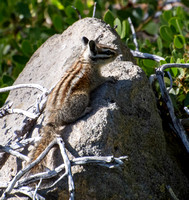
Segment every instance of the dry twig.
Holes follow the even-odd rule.
[[[96,6],[97,2],[94,2],[93,13],[92,18],[94,18],[96,13]]]
[[[172,63],[174,64],[165,64],[160,67],[156,69],[156,76],[158,80],[160,86],[161,94],[163,99],[166,104],[169,111],[172,122],[174,129],[174,130],[177,134],[177,135],[181,140],[188,153],[189,153],[189,140],[187,135],[186,134],[182,125],[175,115],[174,110],[174,108],[172,102],[165,85],[164,80],[164,70],[170,68],[174,67],[179,68],[177,67],[185,68],[189,68],[189,64],[176,64]]]
[[[3,151],[17,157],[18,158],[25,161],[29,161],[29,158],[26,156],[12,149],[8,146],[4,146],[4,148],[1,144],[0,146],[0,152]]]
[[[71,171],[71,166],[78,165],[84,165],[89,163],[93,163],[102,166],[110,168],[119,167],[124,164],[122,160],[127,160],[127,156],[125,156],[118,158],[114,158],[113,156],[101,157],[96,156],[82,157],[76,158],[71,161],[69,161],[69,160],[66,153],[64,143],[62,139],[63,138],[58,137],[45,149],[35,161],[30,164],[24,169],[18,172],[18,173],[9,184],[7,183],[0,183],[0,188],[7,188],[3,194],[1,199],[6,199],[7,195],[15,188],[20,192],[22,192],[22,188],[24,188],[24,192],[23,193],[29,195],[27,196],[31,196],[31,192],[34,196],[38,194],[37,193],[37,192],[28,187],[22,187],[38,180],[40,180],[40,184],[43,179],[48,179],[53,177],[57,175],[63,170],[65,170],[65,173],[52,185],[47,187],[46,189],[48,189],[54,187],[56,183],[57,183],[66,176],[68,176],[68,180],[70,195],[70,200],[74,200],[74,183]],[[63,159],[64,159],[64,164],[63,164],[51,171],[39,173],[34,175],[32,175],[21,180],[20,179],[21,177],[33,167],[40,162],[56,142],[59,145]],[[26,188],[28,188],[27,190],[26,192]],[[37,190],[39,187],[38,185]]]
[[[58,137],[57,140],[58,146],[59,144],[60,151],[64,161],[65,167],[65,175],[69,176],[68,177],[68,183],[70,195],[70,200],[74,200],[75,189],[74,184],[74,183],[71,170],[71,164],[66,152],[65,146],[62,138]],[[65,176],[62,176],[58,181],[62,179]]]
[[[184,68],[189,68],[189,64],[165,64],[156,69],[156,74],[151,75],[149,80],[151,84],[157,79],[159,83],[162,96],[163,99],[166,104],[169,111],[170,115],[173,125],[174,130],[177,134],[177,135],[181,140],[188,153],[189,153],[189,139],[185,132],[183,127],[180,121],[176,117],[174,112],[174,108],[172,104],[172,102],[168,93],[172,87],[173,83],[172,78],[169,72],[167,72],[171,83],[169,88],[167,91],[164,81],[164,70],[170,68],[174,67],[179,68],[179,67]],[[159,56],[154,55],[140,52],[138,50],[138,44],[134,27],[130,18],[128,18],[133,37],[133,41],[135,45],[136,49],[135,51],[131,50],[130,50],[134,57],[137,57],[147,59],[151,59],[156,61],[159,62],[162,60],[166,60],[165,59]],[[185,107],[185,111],[187,112],[188,111]]]
[[[27,172],[41,161],[49,151],[52,147],[53,146],[56,144],[56,140],[53,140],[47,147],[45,150],[45,151],[42,152],[36,160],[31,163],[23,169],[19,171],[9,184],[9,185],[4,192],[1,198],[3,200],[5,200],[8,194],[11,192],[15,185],[18,180]]]
[[[128,20],[131,30],[133,38],[133,41],[135,45],[135,46],[136,49],[134,50],[139,51],[139,46],[137,41],[136,34],[132,21],[130,17],[129,16]]]

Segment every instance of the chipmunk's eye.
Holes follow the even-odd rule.
[[[113,53],[109,50],[107,51],[106,52],[107,55],[111,55]]]
[[[114,55],[116,53],[114,51],[108,50],[104,53],[106,53],[106,55]]]

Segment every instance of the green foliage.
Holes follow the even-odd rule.
[[[138,59],[138,64],[146,73],[148,77],[155,72],[155,68],[163,64],[168,63],[189,63],[189,58],[188,45],[189,40],[188,36],[189,26],[189,14],[184,9],[180,7],[176,7],[171,10],[163,11],[158,20],[152,17],[156,14],[155,13],[157,6],[151,2],[148,9],[147,13],[146,13],[140,8],[129,10],[132,21],[135,25],[135,29],[147,33],[147,37],[138,40],[140,51],[157,55],[164,57],[166,61],[161,61],[160,63],[150,60]],[[183,117],[185,114],[183,110],[184,105],[189,107],[189,69],[181,69],[173,68],[168,70],[171,74],[173,81],[173,86],[170,91],[170,95],[172,99],[176,112],[179,117]],[[130,49],[136,49],[133,43],[133,39],[131,36],[130,27],[127,20],[127,16],[124,18],[121,12],[117,12],[115,15],[111,14],[111,21],[110,26],[117,25],[117,32],[123,40],[127,44]],[[165,82],[168,88],[170,87],[170,81],[168,75],[165,75]],[[145,14],[146,14],[150,17],[146,21],[142,20]],[[106,20],[106,18],[104,19],[108,24],[110,19]],[[114,24],[111,23],[114,21]]]
[[[50,0],[46,1],[34,0],[8,0],[6,1],[0,1],[0,87],[11,85],[22,70],[32,55],[40,45],[52,35],[56,33],[61,33],[69,26],[78,20],[78,13],[72,6],[76,7],[83,18],[92,16],[94,0]],[[103,1],[97,0],[96,17],[102,19],[113,27],[117,26],[116,30],[125,44],[131,49],[135,49],[128,19],[130,17],[135,27],[140,51],[157,55],[164,57],[166,60],[159,63],[151,60],[137,59],[138,64],[145,72],[149,76],[155,72],[155,68],[166,63],[184,63],[189,62],[188,45],[189,40],[188,36],[189,28],[189,14],[181,7],[177,7],[164,11],[160,1],[148,0],[138,0],[136,4],[131,4],[130,1],[118,1],[114,0],[108,1]],[[167,70],[171,73],[173,80],[173,88],[169,91],[178,115],[182,116],[183,106],[189,106],[189,90],[188,86],[189,80],[189,75],[188,70],[174,68]],[[7,94],[1,94],[0,101],[1,106],[5,99]],[[165,81],[168,88],[170,85],[170,80],[166,74]],[[157,11],[162,11],[161,15],[156,17]],[[188,7],[187,1],[181,1]]]
[[[114,24],[114,20],[115,18],[113,14],[110,10],[107,10],[107,11],[104,16],[104,21],[109,24],[111,25],[112,28]]]
[[[67,27],[73,23],[78,20],[78,13],[70,6],[75,6],[80,12],[83,17],[88,16],[84,12],[89,14],[90,17],[91,15],[90,9],[92,11],[93,1],[92,4],[85,5],[83,1],[79,0],[72,1],[62,0],[36,1],[38,0],[19,0],[15,1],[11,0],[5,1],[0,1],[0,78],[0,87],[12,85],[14,81],[22,70],[32,55],[37,49],[43,43],[52,35],[56,33],[62,33]],[[8,93],[6,94],[0,94],[0,106],[2,106],[6,98]]]

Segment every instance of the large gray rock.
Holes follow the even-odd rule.
[[[170,185],[180,200],[189,195],[188,189],[189,183],[176,161],[167,150],[167,143],[162,129],[161,120],[157,110],[154,96],[144,72],[137,66],[133,64],[134,60],[128,49],[122,43],[116,32],[99,19],[86,18],[77,22],[67,29],[63,34],[54,36],[48,39],[34,54],[15,83],[38,83],[48,88],[58,82],[63,75],[66,69],[76,60],[81,49],[81,39],[84,35],[90,39],[95,39],[102,35],[99,39],[100,43],[108,44],[119,49],[120,54],[116,60],[109,65],[104,67],[102,72],[104,76],[113,76],[117,79],[117,83],[106,83],[94,91],[91,96],[91,101],[92,111],[77,122],[68,126],[62,134],[70,159],[81,156],[97,155],[102,156],[112,155],[116,157],[128,155],[128,159],[121,170],[115,169],[109,169],[92,165],[84,166],[76,166],[72,168],[75,183],[76,193],[76,199],[83,200],[102,200],[106,199],[135,200],[145,200],[149,199],[158,200],[164,200],[170,198],[169,194],[165,187]],[[0,144],[5,144],[18,136],[13,132],[24,124],[24,116],[10,115],[1,119],[0,126],[2,127],[1,132]],[[7,100],[14,102],[13,107],[28,109],[33,105],[38,94],[38,90],[28,89],[22,89],[11,92]],[[3,181],[9,181],[16,172],[21,169],[21,162],[10,156],[3,166],[0,172]],[[46,199],[68,199],[66,178],[58,186],[57,191],[46,194]],[[52,163],[57,165],[62,162],[58,150],[56,150],[51,158]],[[30,132],[33,137],[38,135],[42,116]]]

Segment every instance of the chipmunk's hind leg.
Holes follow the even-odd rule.
[[[65,123],[70,123],[75,121],[79,118],[83,116],[89,112],[90,112],[91,109],[88,107],[89,103],[89,95],[85,92],[80,91],[80,92],[73,93],[71,97],[65,102],[63,108],[62,106],[61,113],[62,121],[67,122]]]

